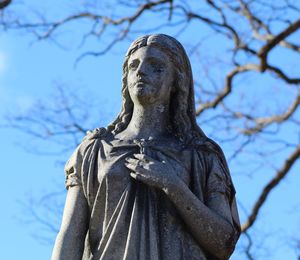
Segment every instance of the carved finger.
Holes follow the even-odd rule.
[[[132,158],[129,157],[125,159],[126,162],[133,165],[143,167],[143,162],[140,160],[139,160]]]
[[[133,163],[125,162],[125,166],[129,169],[135,172],[139,171],[144,168],[143,167],[141,164],[140,162],[139,164],[140,161],[135,160],[139,163],[135,163],[135,162]]]
[[[138,174],[135,172],[130,172],[130,176],[135,179],[138,180],[139,180],[139,174]]]
[[[134,157],[147,163],[152,162],[156,161],[151,157],[147,155],[143,154],[134,154]]]
[[[146,170],[143,168],[138,168],[137,171],[133,172],[130,172],[130,176],[135,179],[141,181],[146,184],[150,184],[147,182],[149,182],[149,178],[147,170]]]

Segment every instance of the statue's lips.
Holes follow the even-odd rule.
[[[141,86],[145,85],[149,83],[146,81],[137,81],[135,84],[136,87],[143,87]]]

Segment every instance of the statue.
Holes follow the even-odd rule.
[[[68,190],[61,228],[54,247],[52,259],[107,259],[111,260],[158,259],[166,260],[193,259],[228,259],[232,253],[240,234],[240,227],[235,198],[235,192],[224,155],[220,147],[205,135],[196,122],[194,107],[194,95],[192,73],[189,60],[181,44],[172,37],[161,34],[155,34],[142,37],[133,42],[126,55],[123,67],[122,108],[115,121],[106,128],[99,128],[87,134],[66,165],[66,186]]]

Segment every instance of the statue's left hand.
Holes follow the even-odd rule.
[[[161,153],[159,158],[165,158],[161,161],[156,160],[144,154],[134,154],[134,158],[126,158],[125,166],[132,171],[130,174],[133,178],[144,183],[148,185],[165,191],[169,191],[181,182],[183,181],[178,177],[180,168],[173,165],[164,157]]]

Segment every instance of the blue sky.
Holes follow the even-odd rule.
[[[4,124],[2,117],[10,111],[16,111],[22,113],[30,110],[37,99],[47,100],[53,91],[53,82],[62,82],[76,89],[81,86],[95,99],[99,108],[99,125],[105,125],[113,119],[120,107],[121,68],[124,54],[128,46],[128,43],[121,44],[108,55],[96,58],[90,57],[83,59],[75,68],[73,64],[81,51],[76,49],[65,51],[52,44],[45,42],[41,42],[31,45],[32,38],[24,34],[12,33],[6,34],[0,33],[0,124]],[[1,215],[1,242],[0,259],[50,259],[52,244],[43,242],[35,237],[47,232],[35,223],[30,222],[30,214],[22,202],[27,202],[32,196],[38,198],[52,191],[64,194],[64,185],[63,166],[56,160],[67,161],[70,152],[58,156],[39,156],[25,150],[23,146],[30,145],[32,141],[25,135],[12,129],[0,128],[0,135],[2,148],[0,160],[2,164],[0,202],[2,206]],[[287,246],[286,240],[293,244],[294,231],[300,228],[299,216],[300,208],[299,198],[300,166],[298,162],[289,175],[270,196],[267,204],[262,210],[261,215],[265,218],[255,224],[253,233],[262,231],[270,227],[278,234],[279,232],[281,240],[275,239],[272,233],[265,233],[260,242],[262,246],[266,243],[271,244],[273,252],[266,252],[257,259],[268,259],[268,255],[272,254],[272,259],[296,259],[296,254],[294,250]],[[272,172],[266,172],[259,181],[249,176],[244,176],[233,173],[239,200],[243,202],[245,207],[250,208],[259,191],[272,175]],[[232,259],[241,259],[238,250]],[[49,240],[54,239],[54,234],[49,234]],[[242,210],[240,207],[241,216],[244,221]],[[48,144],[40,144],[45,148]]]
[[[112,88],[112,86],[120,86],[121,70],[110,77],[112,68],[120,68],[123,59],[119,57],[93,60],[93,64],[87,65],[84,60],[75,70],[73,65],[75,56],[45,43],[29,46],[29,39],[23,36],[15,35],[6,36],[0,34],[0,112],[2,117],[10,111],[26,112],[31,109],[37,99],[46,100],[53,90],[53,81],[62,81],[69,85],[87,86],[98,94],[99,99],[104,103],[108,102],[106,114],[117,113],[120,97],[118,88]],[[52,245],[41,243],[34,238],[37,232],[44,232],[34,224],[26,222],[30,213],[20,204],[32,195],[38,198],[49,191],[59,191],[64,190],[63,166],[56,163],[58,157],[40,156],[26,152],[23,146],[30,145],[28,137],[12,129],[0,128],[1,143],[3,148],[1,154],[2,174],[1,205],[4,205],[1,216],[1,238],[2,242],[0,259],[49,259]],[[66,161],[69,154],[64,154],[60,160]],[[108,76],[111,80],[103,79]],[[3,124],[3,118],[0,123]]]

